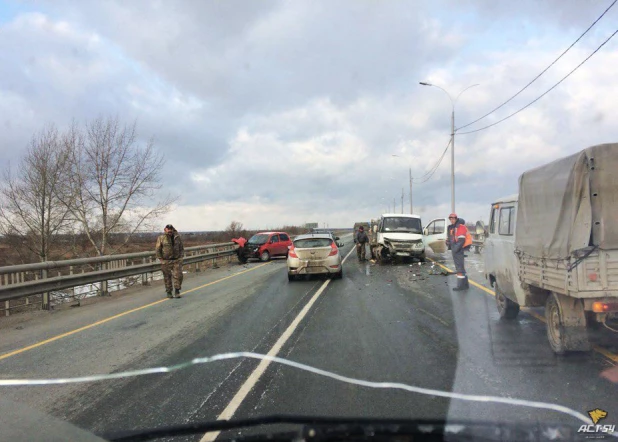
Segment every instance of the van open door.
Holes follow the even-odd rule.
[[[446,241],[447,237],[447,231],[446,227],[448,222],[446,218],[438,218],[440,219],[435,219],[429,222],[423,230],[423,238],[426,247],[430,247],[434,253],[441,254],[447,251]]]

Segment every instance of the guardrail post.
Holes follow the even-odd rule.
[[[108,281],[106,280],[102,280],[101,283],[100,296],[107,296],[109,295],[108,288]],[[101,266],[101,270],[103,270],[107,269],[108,265],[108,263],[102,263]]]
[[[145,286],[149,285],[148,277],[148,273],[143,273],[142,276],[142,280],[141,284]],[[147,262],[148,262],[146,257],[145,257],[143,258],[142,259],[142,264],[147,264]]]
[[[71,288],[72,298],[75,299],[76,299],[76,296],[75,287],[73,287]],[[73,275],[74,273],[74,268],[73,266],[69,266],[69,275]]]
[[[42,310],[50,310],[50,292],[44,292],[42,296]],[[42,269],[42,279],[47,279],[48,275],[48,273],[47,269]]]

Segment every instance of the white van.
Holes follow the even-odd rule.
[[[425,251],[425,245],[422,233],[422,224],[420,216],[411,214],[405,214],[387,213],[382,215],[377,224],[373,222],[371,239],[370,243],[372,256],[379,261],[383,259],[412,258],[416,258],[424,262],[426,258]]]

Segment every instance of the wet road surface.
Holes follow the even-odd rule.
[[[353,252],[344,263],[344,279],[327,282],[318,277],[288,283],[284,260],[225,267],[187,280],[183,299],[161,301],[161,287],[144,288],[113,303],[106,303],[26,320],[17,327],[0,326],[4,338],[0,346],[0,377],[65,377],[169,365],[226,352],[249,351],[265,354],[275,349],[278,356],[357,379],[381,382],[398,382],[430,389],[558,403],[583,413],[596,407],[608,411],[607,423],[618,423],[617,386],[599,375],[614,364],[616,336],[599,336],[609,356],[596,352],[558,357],[552,353],[546,340],[542,308],[521,313],[516,321],[500,321],[493,296],[474,284],[467,293],[452,292],[456,277],[440,275],[438,263],[379,265],[358,261]],[[279,414],[342,416],[464,419],[514,422],[578,422],[554,411],[447,399],[401,391],[361,387],[274,363],[259,369],[259,360],[235,359],[195,366],[172,373],[76,385],[24,387],[2,387],[2,398],[20,402],[100,434],[113,431],[212,420],[231,410],[234,418]],[[472,280],[486,287],[482,271],[482,255],[469,254],[468,271]],[[352,251],[351,237],[344,239],[343,256]],[[97,325],[59,338],[54,337],[93,323]],[[51,337],[51,341],[23,351],[19,350]],[[448,255],[432,258],[448,267]],[[181,440],[201,440],[201,435]]]

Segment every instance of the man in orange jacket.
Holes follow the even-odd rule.
[[[455,213],[449,214],[449,220],[451,224],[448,228],[448,237],[447,241],[448,245],[451,250],[457,274],[457,287],[452,290],[456,291],[460,291],[469,289],[469,284],[464,263],[464,244],[468,231],[466,226],[464,220],[459,218]]]

